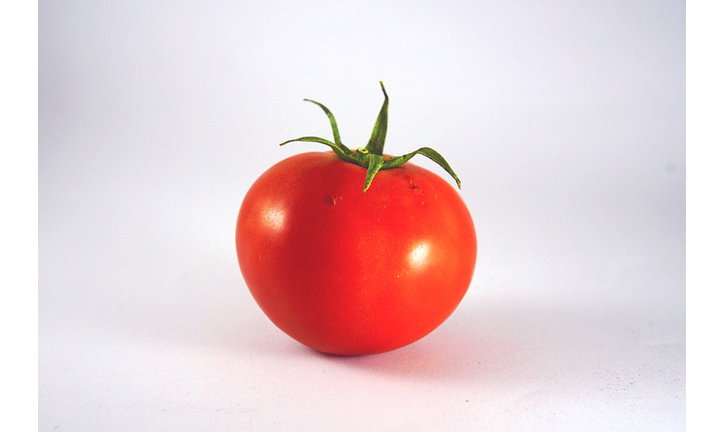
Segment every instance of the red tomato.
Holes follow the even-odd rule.
[[[298,154],[273,166],[254,183],[244,199],[238,218],[236,240],[239,264],[244,278],[255,300],[273,323],[294,339],[316,350],[337,354],[370,354],[392,350],[414,342],[431,332],[453,313],[469,287],[476,263],[476,237],[472,218],[459,194],[449,183],[430,171],[409,163],[396,168],[379,172],[366,193],[362,192],[366,169],[340,160],[332,152]]]
[[[292,338],[314,349],[327,353],[349,355],[380,353],[407,345],[430,333],[452,314],[469,288],[476,262],[476,236],[472,218],[459,193],[446,181],[431,171],[409,163],[377,172],[367,191],[362,190],[369,169],[342,160],[333,152],[314,152],[292,156],[271,167],[252,185],[242,203],[236,227],[236,244],[239,264],[245,281],[255,300],[272,322]]]

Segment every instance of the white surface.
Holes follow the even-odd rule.
[[[468,3],[310,2],[303,7],[283,2],[40,2],[39,6],[39,430],[159,430],[683,430],[685,421],[685,43],[683,2],[560,2],[553,6],[538,2]],[[350,146],[365,145],[382,99],[377,80],[384,79],[391,101],[387,151],[394,154],[429,145],[443,153],[464,182],[462,194],[474,216],[479,239],[478,267],[470,292],[454,315],[430,336],[404,349],[376,356],[344,358],[321,355],[298,345],[275,328],[261,313],[246,290],[236,264],[233,237],[236,213],[247,188],[267,167],[286,156],[318,147],[297,144],[278,149],[276,143],[302,135],[332,135],[322,111],[300,100],[305,96],[325,103],[337,116],[343,140]]]

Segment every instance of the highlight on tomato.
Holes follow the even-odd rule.
[[[302,153],[283,160],[265,171],[249,189],[242,203],[236,224],[236,247],[239,266],[247,286],[260,308],[277,327],[298,342],[321,352],[343,355],[360,355],[386,352],[412,343],[429,334],[450,316],[462,300],[470,285],[476,264],[477,240],[472,217],[457,190],[449,183],[433,172],[408,162],[415,154],[426,156],[442,167],[460,187],[460,180],[445,159],[435,150],[425,147],[398,157],[383,154],[387,127],[389,97],[382,82],[384,101],[367,146],[353,150],[342,144],[336,121],[330,110],[320,103],[306,99],[322,109],[330,121],[334,141],[308,135],[284,142],[315,142],[328,146],[332,151]]]

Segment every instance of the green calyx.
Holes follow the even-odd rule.
[[[410,153],[394,157],[384,157],[383,152],[387,129],[389,99],[383,83],[380,82],[385,99],[376,121],[369,141],[366,147],[353,150],[342,144],[336,121],[330,110],[321,103],[308,99],[303,100],[316,104],[323,110],[329,119],[333,134],[334,142],[316,136],[307,136],[285,141],[279,145],[284,145],[291,142],[316,142],[329,146],[341,160],[358,165],[367,169],[367,173],[363,190],[365,193],[378,171],[398,167],[410,160],[414,155],[419,154],[427,157],[439,165],[452,176],[459,189],[461,186],[461,182],[446,160],[434,149],[427,147],[423,147]]]

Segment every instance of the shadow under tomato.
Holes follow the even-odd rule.
[[[486,317],[475,305],[456,311],[451,318],[429,335],[414,343],[396,350],[379,354],[359,356],[345,356],[328,354],[308,349],[311,354],[332,362],[369,373],[388,375],[402,379],[418,380],[449,381],[454,380],[465,381],[478,380],[498,374],[510,374],[505,371],[515,365],[510,360],[518,357],[516,338],[502,330],[496,324],[497,319],[495,315]]]

